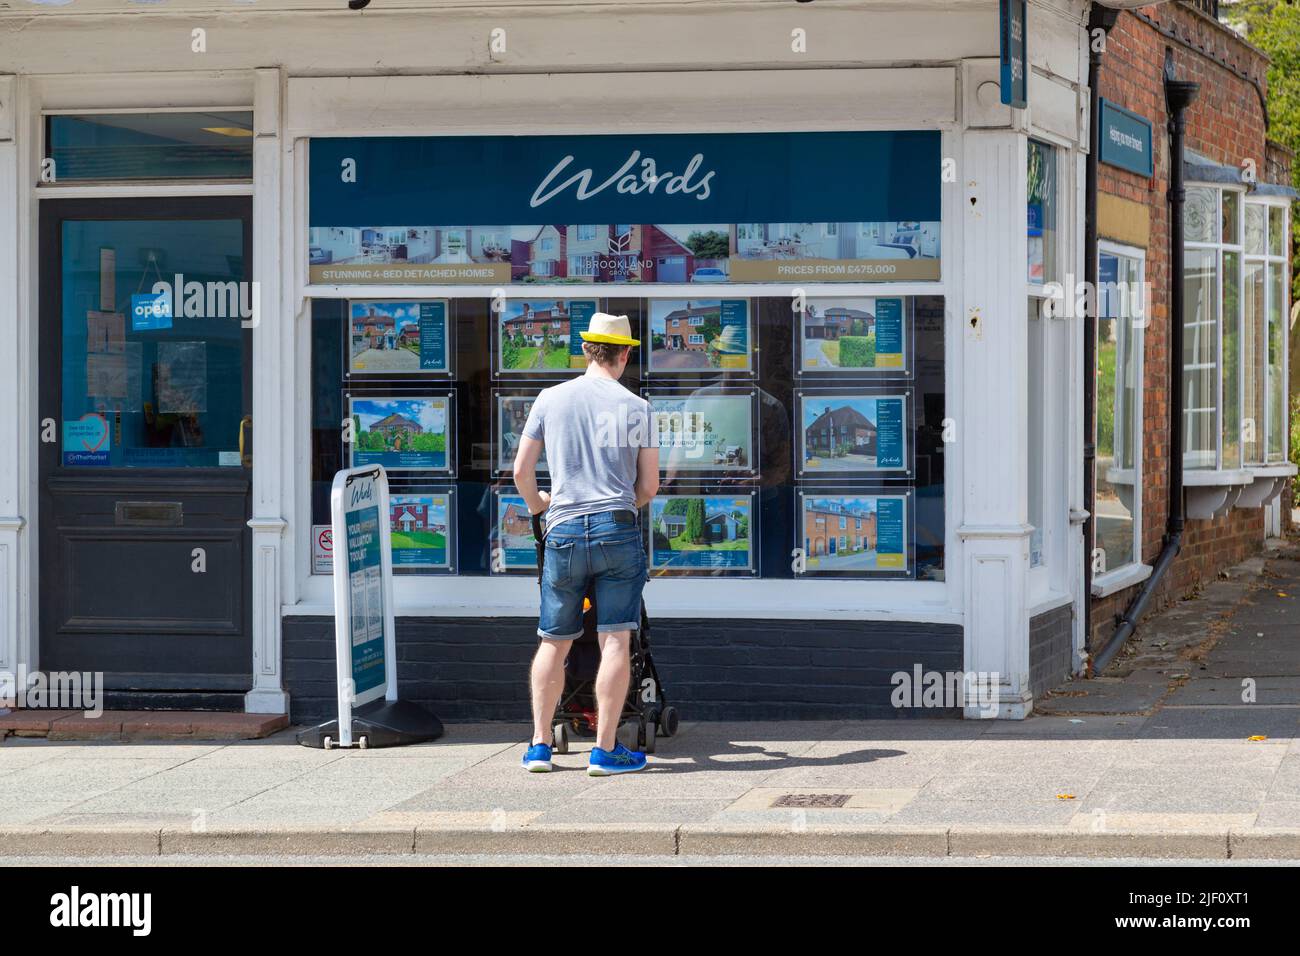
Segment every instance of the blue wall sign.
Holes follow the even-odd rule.
[[[1100,161],[1147,177],[1153,175],[1153,125],[1149,120],[1102,98],[1099,117]]]
[[[1000,25],[1001,103],[1020,109],[1027,107],[1027,86],[1028,64],[1027,41],[1027,0],[1000,0]]]

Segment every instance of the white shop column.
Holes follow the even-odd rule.
[[[0,672],[15,674],[19,664],[33,665],[34,641],[27,639],[33,630],[25,626],[30,610],[25,586],[30,528],[23,514],[34,498],[27,494],[33,436],[39,429],[26,399],[35,386],[34,377],[37,364],[29,359],[30,337],[22,321],[19,294],[21,231],[27,216],[20,216],[25,191],[20,191],[19,81],[14,75],[0,75],[0,340],[6,344],[0,351],[0,449],[6,450],[0,456]]]
[[[280,714],[288,712],[288,696],[282,685],[281,602],[282,589],[281,548],[287,524],[283,517],[282,487],[293,476],[284,474],[284,451],[293,428],[280,394],[284,376],[292,376],[294,361],[291,331],[287,332],[281,300],[283,264],[281,260],[281,74],[279,69],[256,70],[254,109],[253,279],[257,282],[257,317],[253,332],[253,510],[249,525],[252,530],[252,591],[253,687],[246,697],[246,712]]]
[[[997,673],[997,708],[990,714],[968,704],[966,715],[1020,719],[1033,710],[1029,687],[1029,631],[1026,578],[1029,565],[1027,379],[1027,287],[1026,136],[1012,129],[967,129],[963,135],[962,175],[962,388],[955,409],[963,458],[962,523],[958,528],[963,564],[965,623],[964,653],[966,670],[982,675]]]

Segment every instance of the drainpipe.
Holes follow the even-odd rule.
[[[1183,448],[1182,420],[1183,416],[1182,366],[1184,297],[1184,141],[1186,129],[1185,112],[1198,94],[1200,84],[1175,79],[1173,49],[1167,47],[1165,54],[1164,89],[1169,119],[1170,185],[1168,194],[1170,222],[1169,271],[1170,275],[1169,398],[1169,495],[1167,527],[1161,552],[1149,577],[1122,617],[1114,635],[1093,661],[1093,674],[1100,673],[1132,634],[1166,573],[1181,549],[1184,525],[1183,478],[1182,468]]]
[[[1096,293],[1098,281],[1098,169],[1100,144],[1099,103],[1099,77],[1105,42],[1098,42],[1097,30],[1107,37],[1118,18],[1120,11],[1094,3],[1090,10],[1087,28],[1089,52],[1089,151],[1086,162],[1085,206],[1085,287],[1093,292],[1085,298],[1084,333],[1083,423],[1084,440],[1083,451],[1084,507],[1087,513],[1083,529],[1084,548],[1083,575],[1083,630],[1086,645],[1091,642],[1092,624],[1092,556],[1094,547],[1095,477],[1095,455],[1096,334],[1099,298]]]

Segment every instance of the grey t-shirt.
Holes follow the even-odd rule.
[[[651,444],[649,403],[613,380],[603,376],[585,374],[562,384],[543,389],[533,404],[521,434],[525,437],[542,441],[551,477],[551,503],[546,515],[547,529],[578,516],[619,509],[636,510],[635,485],[639,448]]]

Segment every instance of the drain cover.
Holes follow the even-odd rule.
[[[811,794],[785,794],[775,799],[771,805],[775,808],[843,808],[850,798],[851,794],[819,793]]]

